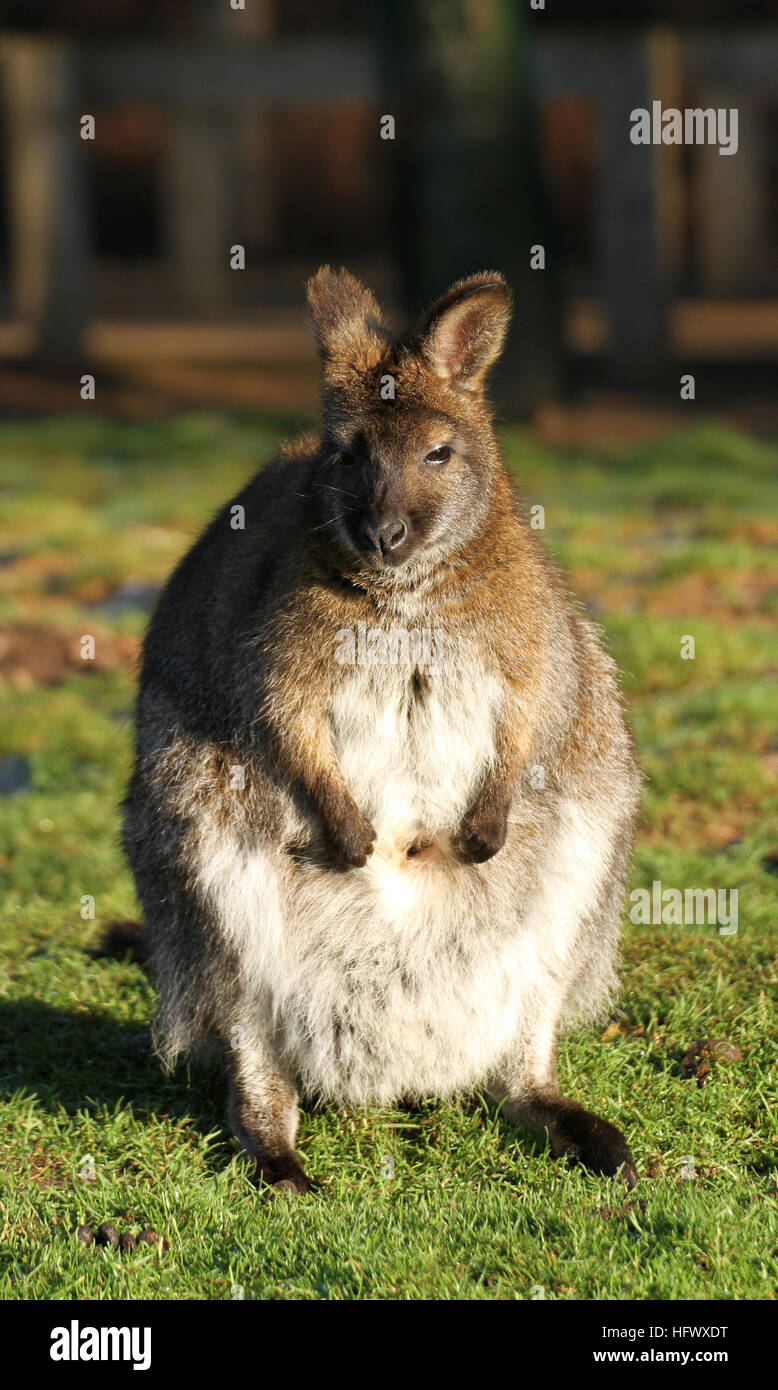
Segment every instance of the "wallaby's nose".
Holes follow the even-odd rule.
[[[400,547],[408,534],[407,524],[400,517],[393,517],[381,523],[374,523],[367,518],[363,519],[360,528],[360,539],[366,548],[378,551],[384,556]]]
[[[407,534],[407,524],[400,518],[393,518],[378,528],[378,535],[380,547],[384,553],[388,550],[395,550],[401,545]]]

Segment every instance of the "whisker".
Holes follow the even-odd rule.
[[[353,493],[341,488],[336,487],[332,485],[322,483],[321,486],[344,496],[350,497],[356,500],[356,494]]]

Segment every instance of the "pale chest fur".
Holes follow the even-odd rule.
[[[386,660],[379,663],[355,664],[343,671],[335,689],[328,715],[335,752],[353,797],[374,823],[379,839],[415,827],[434,833],[445,828],[453,830],[468,807],[494,755],[495,728],[502,694],[498,679],[485,671],[476,651],[464,644],[455,652],[448,652],[442,640],[432,633],[422,651],[420,664]]]

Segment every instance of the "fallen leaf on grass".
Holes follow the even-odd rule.
[[[645,1035],[645,1030],[643,1026],[630,1026],[619,1020],[613,1020],[604,1031],[601,1036],[601,1041],[611,1041],[620,1036],[626,1036],[639,1037]]]

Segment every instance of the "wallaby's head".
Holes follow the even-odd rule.
[[[510,315],[510,292],[500,275],[487,272],[457,283],[428,312],[416,332],[394,342],[382,324],[379,308],[370,292],[348,273],[324,267],[308,283],[310,319],[322,361],[323,441],[314,479],[319,536],[337,551],[346,569],[394,572],[413,559],[431,562],[466,545],[487,513],[498,456],[484,389],[486,373],[501,351]]]

